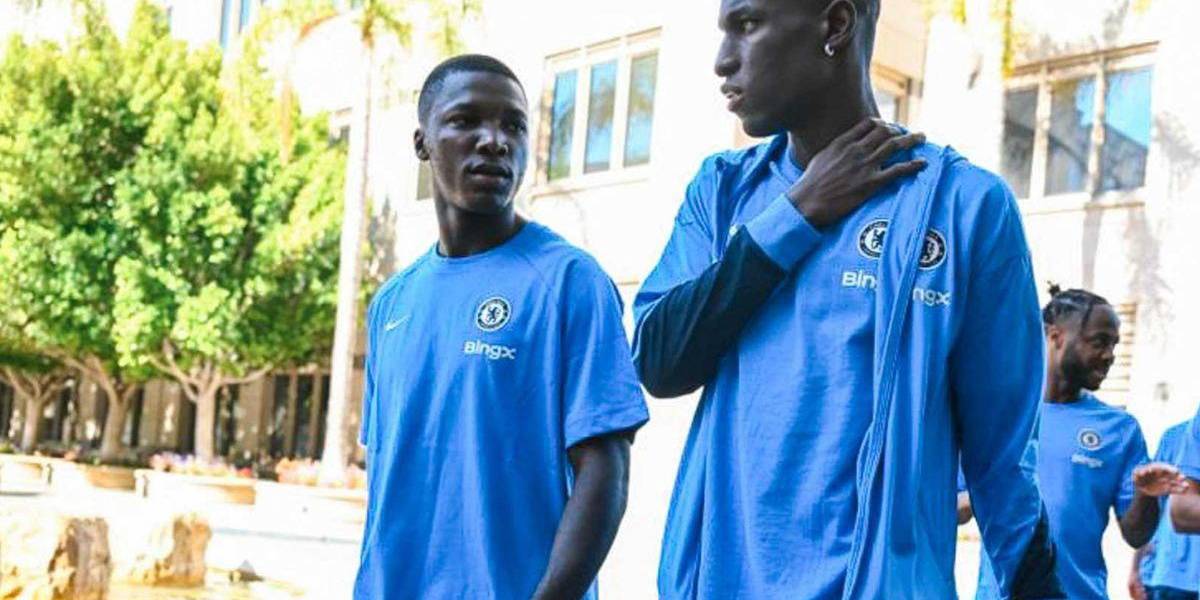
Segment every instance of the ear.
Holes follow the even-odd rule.
[[[430,159],[430,155],[425,143],[425,135],[423,130],[419,126],[414,132],[413,137],[415,154],[420,161],[427,161]]]
[[[858,22],[860,16],[854,3],[850,0],[835,0],[827,6],[825,17],[826,30],[825,41],[834,52],[836,56],[844,53],[852,43],[856,34]]]
[[[1065,342],[1065,331],[1060,325],[1049,324],[1044,327],[1047,346],[1056,349],[1061,349],[1061,348]]]

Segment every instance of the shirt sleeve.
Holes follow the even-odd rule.
[[[622,320],[622,303],[615,285],[591,259],[575,261],[568,269],[561,309],[566,316],[563,334],[563,427],[565,447],[569,448],[587,439],[621,431],[634,430],[648,421],[648,412],[632,361],[630,348]]]
[[[1200,482],[1200,436],[1200,413],[1188,425],[1183,432],[1179,450],[1178,467],[1188,478]]]
[[[1124,515],[1132,503],[1135,495],[1135,489],[1132,476],[1134,469],[1149,461],[1147,445],[1140,427],[1134,422],[1130,439],[1126,442],[1126,449],[1121,470],[1121,483],[1114,496],[1112,504],[1118,518]]]
[[[1048,533],[1047,517],[1037,487],[1031,441],[1037,423],[1044,368],[1044,346],[1041,318],[1024,231],[1010,190],[997,178],[985,191],[981,200],[988,209],[977,217],[979,231],[973,232],[973,259],[961,327],[950,357],[950,380],[961,447],[961,464],[984,545],[999,587],[1004,597],[1061,597],[1054,572],[1054,549]]]
[[[648,277],[634,301],[635,330],[634,359],[643,384],[655,396],[670,397],[687,394],[705,384],[714,374],[718,361],[792,268],[816,247],[820,236],[782,195],[730,237],[714,232],[718,219],[709,213],[719,204],[718,159],[709,158],[688,187],[671,236],[656,268]]]
[[[367,337],[366,344],[366,352],[364,358],[363,393],[359,433],[359,444],[365,447],[370,447],[369,443],[372,438],[373,415],[375,388],[373,360],[374,317],[376,301],[372,301],[368,307],[366,319],[365,333]]]

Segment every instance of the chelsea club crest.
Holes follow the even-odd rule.
[[[509,322],[511,315],[511,306],[505,298],[498,296],[493,296],[483,301],[476,310],[475,321],[478,328],[485,332],[491,332],[499,330]]]

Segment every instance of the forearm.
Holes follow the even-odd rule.
[[[713,376],[720,358],[734,342],[746,324],[757,312],[787,274],[768,257],[744,229],[734,235],[723,258],[712,265],[697,278],[673,288],[662,297],[639,326],[636,366],[643,385],[656,397],[672,397],[687,394],[702,386]]]
[[[1131,505],[1121,517],[1119,522],[1122,535],[1125,540],[1131,547],[1138,548],[1149,542],[1157,526],[1160,515],[1159,500],[1155,497],[1146,495],[1139,492],[1135,496]]]
[[[627,498],[629,442],[625,440],[614,441],[594,450],[591,456],[577,464],[574,488],[562,515],[545,572],[533,596],[534,600],[576,600],[584,595],[595,578],[613,542],[625,510]]]
[[[1187,534],[1195,534],[1200,533],[1200,495],[1192,494],[1175,494],[1170,497],[1170,517],[1174,528],[1177,532]]]

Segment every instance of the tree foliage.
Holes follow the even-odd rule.
[[[329,144],[322,118],[295,119],[295,134],[282,145],[272,87],[259,66],[230,66],[222,79],[222,54],[212,45],[195,51],[170,36],[162,10],[144,0],[138,4],[127,38],[118,40],[95,1],[79,2],[80,32],[64,46],[11,40],[0,69],[0,214],[7,226],[0,236],[0,290],[13,294],[32,342],[98,379],[111,378],[110,400],[135,383],[159,374],[177,378],[194,401],[211,403],[219,387],[278,364],[310,360],[326,350],[332,326],[344,151]],[[211,452],[211,421],[196,445]]]

